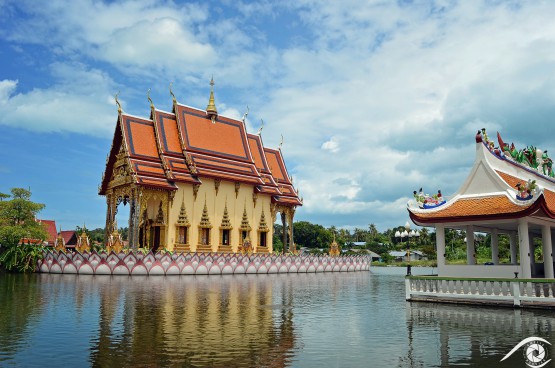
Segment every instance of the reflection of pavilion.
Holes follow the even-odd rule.
[[[489,140],[484,129],[476,135],[476,155],[475,162],[470,174],[457,193],[449,200],[444,202],[440,192],[434,197],[415,192],[415,201],[409,202],[408,208],[411,219],[417,224],[423,226],[432,226],[436,228],[437,255],[439,276],[468,277],[514,277],[514,272],[518,272],[520,278],[542,277],[554,279],[552,238],[555,227],[555,181],[550,159],[541,151],[534,148],[518,151],[514,147],[504,143],[498,135],[500,148],[494,148],[495,144]],[[467,265],[446,265],[445,260],[445,227],[467,231]],[[492,266],[476,266],[476,251],[474,241],[474,231],[491,233]],[[510,239],[511,265],[499,265],[498,234],[507,234]],[[543,262],[538,262],[535,256],[535,238],[541,238],[543,249]]]
[[[409,343],[408,350],[418,352],[418,358],[425,361],[423,366],[438,366],[445,367],[462,365],[481,367],[489,367],[502,366],[499,362],[516,344],[526,337],[535,336],[543,337],[551,342],[555,336],[555,318],[547,312],[534,311],[532,312],[519,309],[497,308],[479,308],[456,305],[443,305],[439,306],[427,303],[406,303],[407,328],[409,335]],[[520,351],[506,361],[504,366],[525,366]],[[430,346],[437,346],[438,354],[423,350],[430,350]],[[551,345],[549,355],[554,357],[555,347]],[[430,342],[430,339],[437,339],[435,343]],[[414,357],[412,361],[419,361]]]
[[[251,277],[247,275],[240,279],[233,277],[158,278],[128,279],[97,277],[92,281],[98,283],[101,303],[100,336],[95,340],[91,360],[94,366],[106,366],[118,363],[124,366],[212,366],[217,367],[240,366],[286,366],[295,342],[291,301],[292,296],[283,290],[285,279],[278,276],[269,278]],[[278,300],[274,300],[274,293],[280,296]]]

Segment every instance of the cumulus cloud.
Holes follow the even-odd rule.
[[[24,93],[17,91],[17,81],[9,80],[0,81],[0,124],[32,130],[45,132],[66,131],[99,136],[106,136],[113,133],[116,117],[114,113],[116,110],[109,91],[113,87],[113,83],[107,75],[97,70],[88,70],[82,65],[55,64],[50,67],[52,74],[57,76],[59,82],[51,88],[44,89],[36,88]]]
[[[166,87],[171,80],[179,100],[203,108],[207,103],[210,73],[215,75],[217,105],[222,114],[240,118],[247,103],[252,109],[246,124],[251,133],[257,129],[260,119],[264,119],[264,144],[276,148],[283,133],[285,140],[283,150],[288,167],[305,200],[297,217],[336,226],[364,226],[374,221],[381,229],[406,222],[406,201],[414,189],[424,186],[429,193],[439,189],[447,196],[458,189],[474,161],[474,133],[485,126],[493,137],[498,129],[507,140],[519,145],[533,144],[553,151],[555,104],[555,24],[552,20],[555,4],[534,2],[514,6],[504,2],[394,2],[349,0],[324,3],[315,0],[235,2],[225,1],[219,4],[188,3],[178,6],[172,2],[154,1],[106,3],[86,0],[66,5],[52,0],[39,7],[25,1],[10,3],[5,14],[16,8],[27,14],[25,19],[7,23],[0,36],[17,48],[32,44],[47,48],[57,59],[49,70],[54,79],[51,85],[20,90],[17,75],[0,82],[0,122],[32,129],[74,130],[75,115],[68,113],[68,105],[82,117],[85,132],[111,134],[114,117],[109,95],[119,86],[124,87],[125,109],[139,115],[148,114],[144,92],[151,86],[154,101],[170,101]],[[31,111],[41,109],[46,123],[33,119]]]

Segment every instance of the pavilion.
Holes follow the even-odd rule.
[[[407,206],[411,220],[417,225],[435,227],[436,233],[438,272],[439,276],[454,277],[554,278],[554,269],[552,239],[555,227],[555,174],[552,168],[552,162],[547,153],[532,146],[518,151],[513,145],[505,144],[498,133],[498,148],[482,128],[476,136],[476,156],[472,170],[460,189],[449,199],[443,198],[441,192],[433,196],[414,192],[414,200],[409,201]],[[445,228],[466,230],[467,265],[447,265],[445,251]],[[491,234],[491,244],[492,258],[489,265],[477,265],[474,232],[483,232]],[[499,255],[498,238],[499,234],[507,234],[510,240],[510,256],[511,264],[499,264]],[[535,258],[535,238],[541,239],[543,258],[541,262]]]

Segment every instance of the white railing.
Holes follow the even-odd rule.
[[[523,301],[527,304],[533,304],[551,306],[555,306],[555,280],[496,279],[447,278],[414,276],[405,278],[406,300],[456,301],[473,302],[486,302],[506,304],[511,304],[515,306],[521,306]]]

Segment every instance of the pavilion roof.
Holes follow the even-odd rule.
[[[507,149],[501,150],[480,134],[476,138],[476,156],[474,165],[468,177],[459,190],[449,199],[442,202],[442,198],[435,198],[431,200],[432,205],[426,205],[419,194],[415,194],[415,200],[409,201],[407,208],[411,218],[416,224],[424,225],[438,223],[467,222],[478,222],[486,220],[516,219],[528,216],[542,217],[548,219],[555,219],[555,182],[552,171],[546,169],[547,175],[543,174],[543,167],[537,168],[516,161]],[[530,193],[517,189],[518,186],[527,189],[531,184],[532,188]],[[508,147],[499,137],[500,147]],[[425,201],[433,197],[424,195]],[[545,162],[549,162],[544,153]]]

